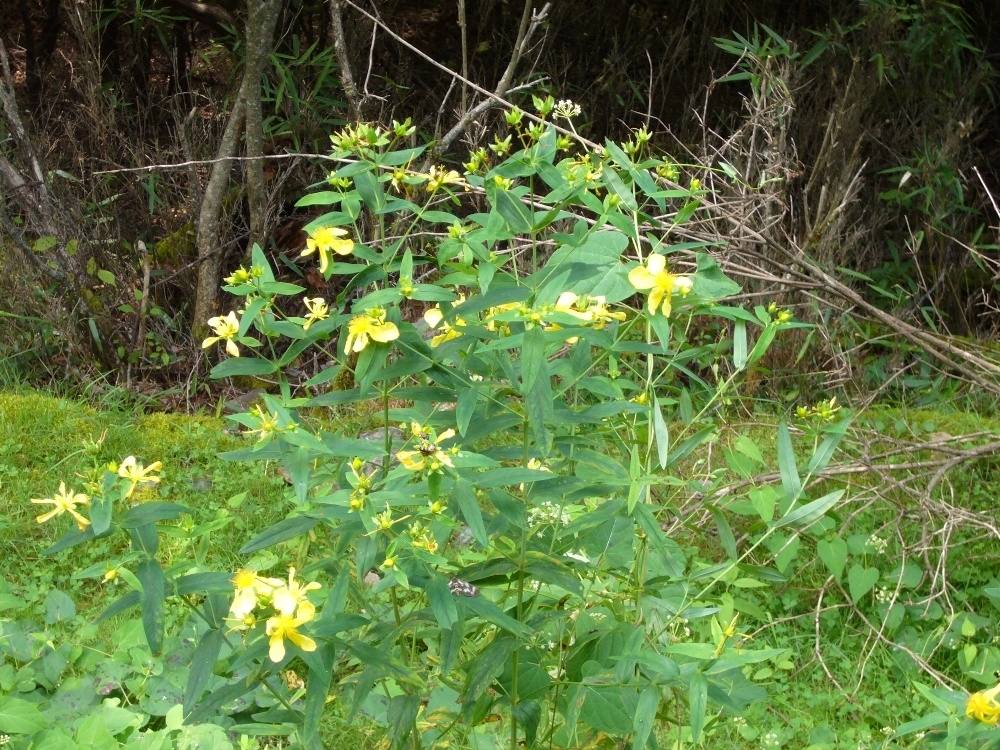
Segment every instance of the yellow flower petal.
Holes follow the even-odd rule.
[[[411,471],[419,471],[426,465],[426,457],[419,451],[398,451],[397,458],[402,465],[407,469]]]
[[[386,321],[385,323],[373,325],[369,332],[369,336],[374,340],[381,343],[386,343],[395,340],[399,337],[399,331],[395,324]]]

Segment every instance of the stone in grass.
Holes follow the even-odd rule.
[[[360,434],[357,439],[371,441],[380,447],[384,446],[386,438],[386,428],[379,428],[372,431]],[[392,444],[405,441],[404,433],[398,427],[392,426],[388,428],[389,436]],[[384,456],[377,456],[366,461],[379,468],[382,468]],[[398,449],[393,447],[390,452],[390,461],[395,460]]]

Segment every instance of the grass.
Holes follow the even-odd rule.
[[[69,399],[27,393],[0,393],[0,590],[25,599],[35,617],[43,617],[45,594],[54,587],[69,593],[79,606],[79,623],[91,620],[126,590],[120,578],[111,584],[98,579],[74,579],[74,574],[97,562],[128,551],[102,540],[49,556],[41,553],[70,526],[64,517],[40,525],[34,520],[39,508],[29,503],[30,498],[51,497],[62,481],[81,489],[80,475],[90,469],[92,461],[83,444],[102,440],[96,455],[100,463],[119,462],[127,455],[135,455],[142,464],[163,461],[162,482],[156,490],[146,490],[148,499],[168,500],[188,507],[193,512],[178,523],[178,536],[162,536],[161,556],[166,564],[194,557],[197,539],[185,539],[182,532],[221,518],[226,525],[212,533],[207,565],[216,570],[237,570],[248,562],[236,552],[253,534],[283,518],[291,505],[285,502],[286,480],[273,468],[260,463],[231,463],[219,458],[218,453],[242,446],[243,439],[226,434],[223,419],[95,408]],[[356,750],[374,746],[376,730],[362,719],[348,726],[343,707],[332,703],[321,727],[328,747]],[[268,558],[274,570],[293,559],[294,550],[278,548]],[[114,634],[121,618],[104,625],[105,641]]]
[[[38,525],[30,498],[51,496],[61,481],[81,486],[78,476],[92,465],[84,443],[100,441],[96,456],[102,464],[134,455],[143,463],[163,461],[162,483],[155,491],[157,498],[180,503],[193,511],[178,524],[178,533],[164,540],[165,562],[193,558],[197,542],[182,533],[216,520],[223,524],[212,536],[208,564],[218,570],[233,570],[247,563],[236,551],[250,536],[284,517],[291,504],[285,479],[266,463],[229,463],[217,454],[240,446],[244,440],[225,431],[227,422],[216,418],[95,408],[75,401],[31,393],[0,393],[0,497],[3,503],[0,532],[0,577],[40,613],[46,592],[54,586],[71,593],[85,618],[92,618],[124,590],[96,579],[76,580],[73,574],[97,561],[126,551],[100,542],[47,557],[40,553],[66,530],[66,521]],[[890,747],[884,730],[926,712],[926,707],[910,693],[909,679],[921,679],[912,664],[877,641],[858,613],[877,623],[886,614],[873,588],[853,608],[814,553],[819,537],[805,537],[785,585],[749,590],[730,580],[728,590],[741,617],[741,630],[753,634],[755,645],[787,649],[786,664],[769,672],[751,675],[770,692],[768,700],[751,708],[743,718],[723,714],[708,729],[707,745],[769,750],[798,746],[816,749]],[[858,427],[882,438],[924,439],[943,432],[952,435],[1000,431],[1000,420],[959,411],[880,407],[859,418]],[[985,650],[994,632],[990,623],[970,635],[955,635],[958,621],[941,610],[922,614],[908,606],[903,622],[889,635],[917,650],[934,638],[946,645],[928,656],[936,668],[961,680],[956,651],[970,642]],[[952,561],[951,575],[956,612],[973,614],[985,623],[995,618],[980,588],[995,580],[992,572],[976,561],[997,556],[997,540],[961,531],[950,542],[965,556]],[[993,459],[958,467],[951,476],[952,485],[967,488],[958,501],[969,509],[991,512],[1000,478]],[[362,720],[349,726],[340,700],[333,700],[322,727],[327,747],[360,749],[379,745],[380,731]],[[843,536],[863,537],[892,523],[899,509],[882,503],[856,517]],[[759,424],[740,428],[769,456],[773,455],[774,427],[762,418]],[[881,556],[874,552],[856,553],[851,558],[887,572],[897,561],[898,545]],[[270,560],[275,569],[294,559],[296,550],[278,546]],[[920,537],[919,522],[910,520],[898,527],[900,541]],[[771,622],[754,620],[753,607],[782,615]],[[864,480],[851,480],[854,493],[867,490]],[[818,631],[824,661],[820,664],[815,647]],[[768,564],[770,555],[761,549],[757,564]],[[823,608],[817,613],[817,594],[824,590]],[[674,737],[659,736],[661,746],[669,746]]]

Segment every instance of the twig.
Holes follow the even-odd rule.
[[[301,157],[337,161],[344,160],[322,154],[302,153],[284,153],[255,156],[226,156],[212,159],[192,160],[169,164],[159,164],[92,172],[91,175],[100,175],[124,173],[142,171],[162,170],[188,168],[192,166],[211,165],[225,161],[251,161],[292,159]]]
[[[532,0],[526,0],[517,38],[508,65],[495,89],[484,102],[464,114],[455,125],[440,141],[428,156],[428,161],[447,151],[458,137],[466,130],[473,119],[490,107],[497,106],[498,100],[507,94],[519,63],[525,53],[536,30],[547,18],[552,3],[546,3],[537,14],[532,12]]]
[[[456,78],[472,89],[496,101],[498,105],[504,106],[512,109],[515,105],[508,100],[464,77],[459,73],[440,63],[428,55],[396,33],[378,18],[359,6],[351,0],[341,0],[371,20],[387,34],[399,43],[435,67]],[[569,136],[581,144],[593,148],[598,147],[596,143],[580,136],[570,129],[548,123],[560,133]],[[524,116],[531,121],[538,123],[544,122],[541,118],[526,112]]]

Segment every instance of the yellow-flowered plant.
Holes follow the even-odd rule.
[[[306,248],[301,252],[300,257],[304,257],[318,252],[320,273],[325,274],[329,266],[331,253],[343,256],[349,255],[353,252],[354,242],[348,235],[348,231],[339,227],[319,227],[309,233],[306,243]]]
[[[161,478],[152,474],[162,470],[162,463],[157,461],[147,466],[138,463],[134,456],[128,456],[117,469],[117,474],[121,477],[127,479],[130,484],[125,494],[125,498],[130,498],[139,483],[159,484]]]
[[[330,318],[329,307],[323,298],[318,297],[310,299],[308,297],[303,300],[308,312],[303,326],[303,330],[308,330],[313,323]]]
[[[202,344],[202,348],[207,348],[219,341],[226,341],[225,347],[230,356],[239,357],[240,351],[234,340],[239,334],[240,322],[235,312],[231,311],[224,317],[215,316],[208,320],[208,326],[214,331],[215,335],[206,338]]]
[[[399,330],[394,323],[386,321],[386,311],[382,308],[376,307],[352,318],[348,324],[348,334],[345,341],[344,350],[346,354],[353,352],[361,352],[368,344],[370,340],[380,343],[386,343],[396,340],[399,335]]]
[[[454,429],[448,429],[438,435],[429,428],[425,429],[414,422],[411,426],[411,432],[416,440],[417,448],[413,450],[398,451],[397,458],[406,469],[416,472],[426,468],[432,472],[440,472],[445,467],[453,468],[454,464],[450,455],[439,447],[439,443],[454,437],[456,433]]]
[[[316,204],[332,205],[327,223],[345,224],[311,231],[303,256],[316,255],[324,277],[338,276],[336,286],[274,270],[261,248],[253,248],[253,271],[234,271],[230,293],[242,299],[244,336],[230,339],[258,355],[215,365],[213,378],[264,374],[273,385],[253,412],[232,415],[250,441],[238,460],[275,460],[290,471],[295,512],[278,527],[279,536],[311,534],[297,549],[299,565],[337,580],[322,626],[312,629],[316,583],[265,578],[250,570],[236,575],[231,617],[250,643],[269,651],[252,670],[319,647],[324,656],[307,659],[310,682],[323,669],[353,668],[373,646],[395,661],[391,671],[358,681],[359,690],[384,690],[391,676],[393,705],[426,706],[425,688],[474,662],[489,644],[505,645],[499,620],[516,629],[554,683],[538,693],[537,703],[548,702],[536,731],[549,738],[563,721],[558,676],[581,654],[563,620],[592,631],[599,621],[636,632],[638,648],[658,648],[650,632],[673,632],[669,613],[636,630],[635,606],[686,575],[689,561],[666,545],[660,515],[686,451],[716,439],[708,426],[731,381],[713,371],[719,388],[706,388],[712,347],[698,350],[671,306],[697,286],[700,313],[765,328],[752,353],[756,362],[784,317],[758,306],[755,317],[714,303],[740,292],[706,253],[684,255],[698,276],[671,274],[665,252],[687,253],[688,247],[662,248],[674,226],[656,218],[667,214],[681,224],[700,204],[687,190],[662,190],[648,130],[639,130],[625,143],[597,149],[549,126],[553,117],[568,123],[580,110],[546,95],[534,98],[538,117],[515,110],[507,119],[513,131],[472,155],[465,174],[439,166],[413,169],[434,153],[402,143],[412,126],[351,125],[332,137],[335,159],[344,159]],[[738,634],[730,612],[713,640],[702,634],[697,667],[660,680],[636,669],[626,689],[660,701],[669,691],[691,696],[685,681],[699,675],[702,690],[721,687],[707,664],[731,660]],[[301,409],[357,404],[360,414],[379,414],[380,435],[330,427]],[[508,687],[492,677],[461,688],[466,707]],[[501,713],[529,707],[514,678]],[[527,727],[514,712],[511,745],[525,744]],[[750,359],[743,337],[733,348],[738,373]],[[406,738],[419,722],[403,716],[390,730]],[[715,580],[702,579],[695,588],[699,600],[711,601]],[[304,727],[317,720],[323,701],[308,700]],[[264,532],[245,548],[254,555],[275,537]],[[443,721],[459,728],[461,709],[442,708]],[[523,650],[512,640],[503,662],[516,663]],[[622,253],[639,253],[644,262],[628,271]],[[638,291],[645,297],[637,316],[626,301]],[[643,720],[651,727],[659,707],[650,705]],[[140,519],[160,510],[133,508]],[[591,725],[588,737],[609,729]]]
[[[31,499],[30,503],[53,505],[52,510],[37,516],[35,520],[39,523],[44,523],[64,513],[69,513],[72,517],[82,532],[92,523],[77,510],[77,506],[89,507],[90,502],[89,497],[82,493],[77,493],[72,490],[67,490],[65,483],[60,481],[59,491],[51,498]]]
[[[966,706],[965,716],[987,724],[996,725],[1000,720],[1000,703],[996,700],[1000,690],[1000,684],[988,690],[973,693],[969,696]]]
[[[316,650],[316,641],[299,632],[299,628],[315,619],[316,607],[307,597],[308,592],[322,588],[318,582],[303,584],[295,579],[295,569],[290,567],[287,582],[280,579],[261,577],[253,570],[240,570],[232,580],[235,590],[234,598],[230,610],[230,619],[236,623],[234,630],[246,630],[257,623],[256,610],[269,608],[274,611],[266,620],[265,633],[269,640],[269,658],[276,663],[284,660],[286,652],[285,640],[290,641],[304,651]]]
[[[283,584],[280,579],[260,577],[255,571],[244,569],[237,572],[232,580],[235,588],[234,598],[230,608],[230,615],[238,621],[242,622],[255,610],[262,601],[266,601],[274,589]]]
[[[668,273],[666,259],[663,255],[654,253],[648,257],[645,265],[640,265],[632,269],[628,274],[628,278],[633,287],[640,291],[649,291],[648,302],[648,308],[651,313],[660,310],[664,316],[669,316],[672,308],[672,294],[683,296],[689,293],[692,288],[692,281],[690,277],[682,275],[676,275]]]
[[[315,606],[306,598],[309,591],[321,589],[321,585],[317,582],[310,582],[304,585],[295,580],[295,567],[289,567],[288,581],[273,589],[271,593],[271,600],[274,608],[283,613],[289,613],[296,612],[298,616],[306,617],[308,622],[315,616]]]
[[[423,319],[431,330],[440,329],[440,333],[431,338],[431,346],[436,347],[463,334],[460,329],[467,325],[466,320],[460,317],[455,318],[454,323],[450,323],[444,320],[444,314],[439,305],[435,305],[424,313]],[[453,303],[453,307],[460,305],[466,301],[465,295],[460,295],[458,299]]]
[[[441,167],[431,166],[429,172],[426,176],[428,180],[427,185],[428,192],[433,193],[442,187],[448,185],[454,185],[465,186],[466,182],[457,171],[451,170],[447,170]]]

